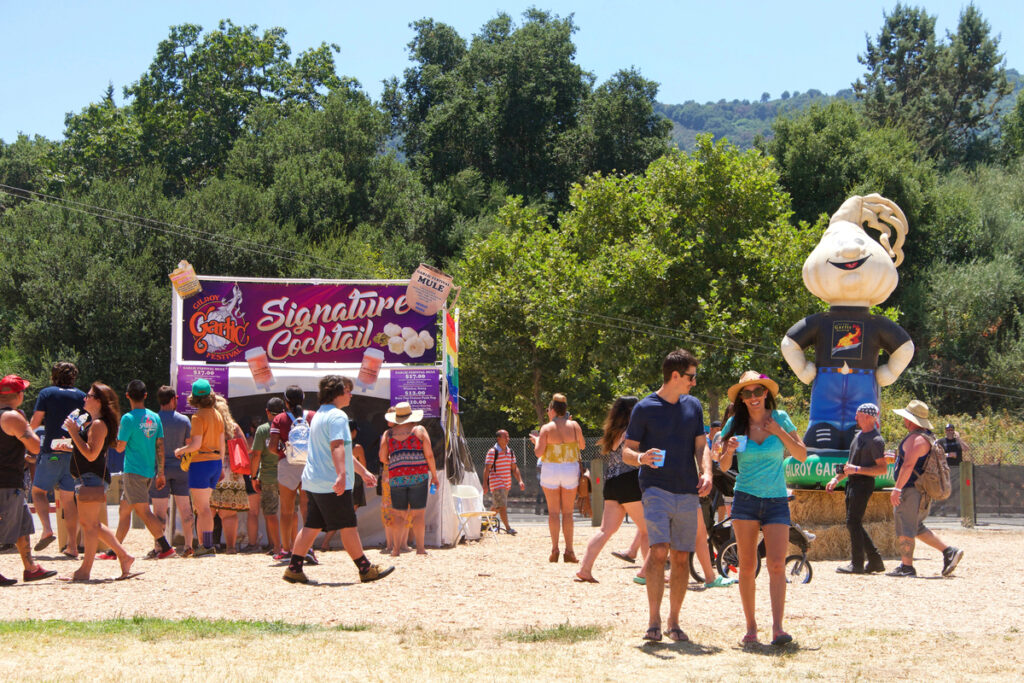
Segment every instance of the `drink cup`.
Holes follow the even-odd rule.
[[[429,487],[429,491],[430,495],[433,495],[437,493],[438,486],[434,483],[431,483]]]
[[[744,435],[736,435],[735,437],[738,442],[736,450],[737,453],[745,451],[747,444],[748,437]]]
[[[357,377],[356,382],[360,387],[365,389],[373,387],[376,384],[384,358],[384,354],[382,350],[373,348],[368,348],[364,353],[362,361]]]
[[[664,449],[659,449],[656,454],[655,459],[652,464],[657,467],[661,467],[665,464],[666,453]]]
[[[276,383],[269,365],[269,359],[264,348],[260,346],[249,349],[245,352],[245,357],[257,387],[262,390],[267,390]]]

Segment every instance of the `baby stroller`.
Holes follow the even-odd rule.
[[[736,473],[730,470],[723,471],[714,463],[712,494],[700,500],[701,509],[708,532],[708,542],[712,563],[723,577],[738,575],[738,556],[731,516],[714,524],[714,511],[722,504],[724,497],[733,495]],[[787,555],[785,563],[787,583],[794,584],[806,584],[812,579],[812,569],[807,557],[807,551],[811,542],[815,539],[815,535],[803,529],[799,524],[793,523],[789,531],[790,542],[800,550],[800,554]],[[705,582],[695,558],[695,553],[690,553],[690,574],[698,582]],[[759,574],[766,551],[763,537],[758,546],[757,560],[755,576]]]

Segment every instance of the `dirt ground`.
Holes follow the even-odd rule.
[[[577,565],[548,563],[549,541],[546,527],[524,526],[518,534],[395,559],[396,572],[380,582],[363,585],[344,551],[321,553],[322,564],[306,570],[317,585],[291,585],[281,579],[283,567],[265,555],[220,555],[214,558],[153,560],[140,559],[152,543],[144,529],[129,532],[128,549],[139,556],[135,568],[145,573],[130,581],[68,584],[52,580],[0,589],[0,611],[6,620],[35,619],[91,620],[140,615],[178,619],[188,616],[215,619],[264,620],[371,626],[368,632],[309,637],[310,643],[327,638],[322,647],[343,642],[369,652],[345,658],[347,670],[384,680],[372,654],[381,638],[398,633],[413,659],[397,661],[390,672],[414,675],[547,678],[560,674],[569,678],[621,678],[642,665],[652,678],[715,675],[759,675],[840,678],[1019,678],[1024,676],[1024,530],[943,530],[938,535],[966,551],[953,577],[937,578],[942,563],[938,551],[919,545],[915,556],[920,579],[837,575],[837,561],[815,561],[812,582],[792,588],[788,596],[786,626],[797,642],[782,655],[767,647],[741,649],[737,644],[744,628],[737,587],[707,589],[691,584],[683,606],[682,625],[694,642],[687,644],[642,645],[648,607],[644,588],[632,582],[636,569],[608,554],[627,545],[632,531],[623,528],[606,547],[593,569],[599,585],[572,581]],[[605,628],[596,642],[524,644],[509,641],[511,630],[567,624]],[[758,579],[757,604],[762,641],[769,639],[770,620],[765,570]],[[27,652],[17,658],[23,676],[53,677],[46,660]],[[39,562],[67,577],[78,564],[44,550]],[[0,573],[20,577],[20,562],[15,554],[0,555]],[[117,562],[97,561],[92,575],[98,580],[115,576]],[[581,557],[593,528],[577,525],[576,553]],[[247,678],[275,678],[279,662],[272,660]],[[243,666],[260,662],[245,657],[246,643],[225,643],[228,652],[235,646]],[[494,655],[496,646],[523,659],[519,664]],[[366,551],[371,561],[392,563],[375,549]],[[286,647],[270,638],[257,651]],[[10,655],[21,652],[10,638]],[[671,664],[689,661],[687,670]]]

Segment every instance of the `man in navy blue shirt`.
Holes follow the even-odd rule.
[[[668,354],[662,363],[663,383],[660,389],[644,398],[634,407],[625,435],[622,461],[640,467],[639,479],[650,546],[645,572],[650,614],[645,640],[660,641],[662,637],[660,609],[664,591],[664,562],[671,557],[670,594],[670,611],[665,635],[676,642],[689,640],[679,625],[679,614],[687,586],[689,553],[695,550],[698,519],[699,497],[710,492],[713,478],[710,451],[705,452],[706,440],[702,407],[699,401],[688,394],[696,384],[697,359],[686,350],[678,349]],[[700,473],[695,460],[698,454],[701,459]]]
[[[68,415],[76,409],[83,409],[85,396],[84,392],[74,386],[79,374],[78,368],[74,363],[63,361],[54,364],[51,369],[51,386],[45,388],[38,394],[30,423],[32,430],[44,425],[45,432],[37,462],[32,489],[32,500],[40,521],[41,533],[34,549],[41,552],[57,538],[51,526],[48,496],[50,490],[55,490],[60,502],[68,534],[68,545],[62,550],[68,557],[78,557],[77,533],[78,521],[74,484],[70,468],[72,446],[54,447],[54,440],[65,439],[69,436],[62,426]]]

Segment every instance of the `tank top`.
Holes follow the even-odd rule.
[[[391,487],[407,487],[416,485],[427,481],[429,477],[429,470],[421,439],[414,434],[410,434],[405,440],[399,440],[394,438],[390,429],[388,435],[388,471]]]
[[[619,444],[619,446],[607,454],[607,463],[605,466],[605,476],[606,480],[617,476],[638,470],[638,468],[625,463],[622,458],[622,453],[624,445],[624,438]]]
[[[95,460],[89,461],[75,445],[73,449],[72,458],[70,469],[73,476],[79,480],[85,473],[91,473],[110,483],[110,476],[106,466],[106,454],[110,439],[108,434],[107,443],[104,443],[100,453]],[[81,432],[82,439],[88,442],[88,434],[94,422],[90,419]]]
[[[15,489],[24,489],[25,482],[24,477],[26,447],[17,437],[11,436],[0,430],[0,488]],[[0,415],[11,410],[15,410],[24,417],[24,413],[18,409],[6,406],[0,409]]]
[[[898,477],[901,468],[906,458],[904,447],[907,440],[912,436],[919,433],[930,437],[932,433],[925,430],[915,430],[903,439],[899,445],[894,463],[894,476]],[[910,488],[914,486],[919,475],[923,472],[927,458],[926,454],[916,461],[908,481],[904,484],[904,488]]]

